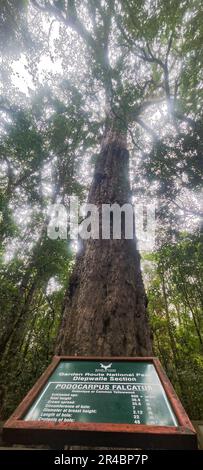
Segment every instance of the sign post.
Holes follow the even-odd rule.
[[[149,357],[142,358],[100,357],[79,357],[55,356],[51,364],[6,423],[3,430],[3,438],[8,442],[30,444],[49,444],[53,442],[61,447],[65,445],[74,445],[118,447],[131,447],[145,449],[197,449],[196,433],[157,358]]]

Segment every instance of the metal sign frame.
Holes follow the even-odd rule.
[[[75,445],[109,447],[115,447],[149,449],[197,449],[197,439],[195,430],[174,390],[161,365],[158,359],[154,357],[109,357],[85,356],[81,357],[77,356],[54,356],[51,363],[26,396],[5,424],[3,428],[3,438],[6,442],[18,444],[46,444],[53,445],[57,448],[61,448],[65,445]],[[178,426],[168,426],[133,424],[101,423],[66,422],[39,421],[25,421],[23,418],[49,379],[49,378],[61,361],[105,361],[118,362],[122,361],[129,362],[151,362],[154,366],[178,423]]]

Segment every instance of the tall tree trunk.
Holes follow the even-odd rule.
[[[115,239],[105,240],[101,238],[97,240],[90,239],[83,242],[83,247],[77,257],[76,264],[70,282],[65,302],[62,322],[57,342],[56,350],[57,354],[90,355],[141,356],[150,355],[152,351],[150,330],[146,310],[146,299],[140,267],[140,257],[136,247],[136,239],[124,239],[124,224],[123,223],[121,239]],[[102,144],[100,154],[95,167],[94,175],[89,195],[88,202],[96,205],[101,212],[101,205],[117,203],[121,206],[131,201],[131,196],[129,178],[129,154],[126,147],[126,134],[112,127],[107,129]]]

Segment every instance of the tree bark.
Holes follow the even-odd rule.
[[[122,224],[122,232],[121,239],[114,239],[106,240],[102,239],[100,229],[100,239],[96,240],[91,239],[84,241],[81,249],[77,256],[75,267],[70,281],[64,304],[63,316],[56,347],[56,354],[78,355],[141,356],[150,355],[152,351],[151,334],[146,311],[146,297],[140,267],[140,257],[136,247],[136,239],[125,239],[124,234],[125,224]],[[94,175],[89,194],[88,202],[96,205],[101,213],[102,204],[111,204],[116,203],[120,205],[131,202],[131,195],[129,177],[129,154],[126,147],[126,134],[112,127],[106,130],[101,147],[101,151],[95,167]]]

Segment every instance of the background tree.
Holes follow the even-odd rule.
[[[53,353],[54,333],[60,318],[62,292],[69,275],[73,257],[70,246],[70,241],[61,240],[57,243],[47,238],[47,226],[50,217],[47,212],[50,203],[68,200],[68,194],[75,192],[82,199],[84,190],[83,185],[74,179],[79,168],[80,152],[90,144],[89,131],[85,114],[80,112],[81,98],[80,94],[76,93],[75,108],[71,105],[62,103],[48,93],[36,98],[31,111],[9,110],[12,121],[6,128],[5,135],[2,139],[2,210],[1,231],[2,235],[1,254],[1,289],[2,309],[0,318],[1,330],[0,348],[2,377],[2,393],[6,398],[6,404],[3,403],[2,414],[7,413],[7,406],[10,406],[9,400],[10,382],[15,370],[15,377],[21,376],[28,356],[38,347],[38,339],[43,342],[43,360],[46,364]],[[53,108],[51,115],[46,120],[44,114],[51,104]],[[45,328],[47,334],[39,332]],[[23,221],[23,212],[27,220]],[[15,222],[15,212],[18,216]],[[33,381],[36,376],[33,371]],[[13,400],[13,391],[10,392]],[[75,93],[73,88],[70,93]]]
[[[175,245],[165,245],[155,254],[146,257],[154,261],[154,269],[151,268],[149,272],[150,279],[148,292],[150,316],[154,337],[154,351],[160,357],[163,364],[177,391],[181,397],[186,407],[190,412],[194,419],[198,419],[202,415],[203,405],[199,391],[202,387],[202,299],[202,236],[196,235],[182,234]]]

